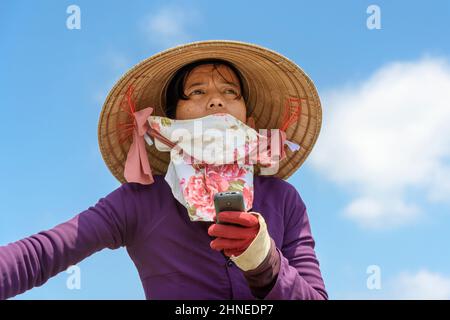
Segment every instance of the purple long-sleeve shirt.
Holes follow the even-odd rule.
[[[252,293],[247,280],[242,271],[223,254],[210,248],[211,236],[206,232],[211,223],[190,221],[186,209],[173,196],[164,176],[154,175],[154,184],[125,183],[90,207],[69,220],[51,229],[0,247],[0,300],[12,297],[34,287],[44,284],[48,279],[96,252],[105,248],[114,249],[125,246],[138,271],[147,299],[257,299]],[[279,270],[275,283],[264,299],[328,299],[314,249],[315,243],[313,238],[305,205],[295,188],[287,182],[276,177],[254,176],[254,201],[252,211],[259,212],[263,216],[280,257]]]

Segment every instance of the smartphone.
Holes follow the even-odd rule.
[[[216,223],[221,223],[218,218],[218,213],[222,211],[241,211],[241,212],[245,211],[244,199],[242,193],[238,191],[229,191],[225,192],[219,192],[214,195],[214,202],[216,214]],[[230,224],[228,223],[222,223],[225,224]]]

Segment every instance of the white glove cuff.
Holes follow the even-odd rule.
[[[258,216],[259,224],[260,228],[258,233],[247,249],[243,253],[236,257],[233,254],[230,258],[241,270],[246,271],[256,269],[263,261],[267,256],[271,246],[270,238],[265,221],[261,214],[254,212],[250,212],[251,214],[255,214]]]

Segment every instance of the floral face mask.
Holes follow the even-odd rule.
[[[283,147],[285,143],[291,147],[299,146],[285,140],[284,132],[272,128],[269,136],[261,134],[238,119],[229,114],[223,113],[217,113],[200,118],[185,120],[175,120],[164,117],[151,116],[147,118],[154,141],[146,133],[145,140],[148,144],[154,144],[159,151],[170,152],[170,162],[165,178],[170,187],[175,198],[186,207],[191,221],[215,221],[214,194],[218,192],[231,191],[238,191],[243,193],[245,210],[249,211],[253,205],[254,191],[253,187],[254,165],[258,163],[264,166],[261,170],[261,174],[274,174],[279,161],[285,157]]]

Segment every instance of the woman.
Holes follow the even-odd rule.
[[[0,248],[0,299],[6,299],[43,284],[51,277],[104,248],[114,249],[125,246],[139,273],[147,299],[328,299],[314,249],[314,242],[305,205],[295,188],[284,180],[296,170],[307,157],[318,136],[321,123],[321,106],[315,89],[309,78],[293,63],[277,53],[255,45],[233,41],[203,41],[180,46],[161,52],[135,66],[120,79],[107,97],[99,121],[99,144],[106,164],[122,185],[95,204],[68,221],[53,228]],[[262,174],[266,165],[205,165],[199,168],[182,162],[183,167],[176,167],[174,158],[181,153],[171,151],[182,144],[170,138],[167,130],[178,125],[183,126],[204,118],[218,128],[226,122],[212,122],[217,116],[251,129],[279,128],[281,133],[281,160],[275,174]],[[211,208],[214,191],[230,190],[229,169],[237,168],[250,174],[241,179],[241,190],[247,191],[246,212],[226,211],[216,214],[220,221],[228,224],[218,224],[198,206],[191,211],[189,189],[179,189],[183,182],[180,168],[193,170],[202,177],[196,185],[206,208]],[[285,143],[291,147],[300,143],[301,149],[284,150]]]

